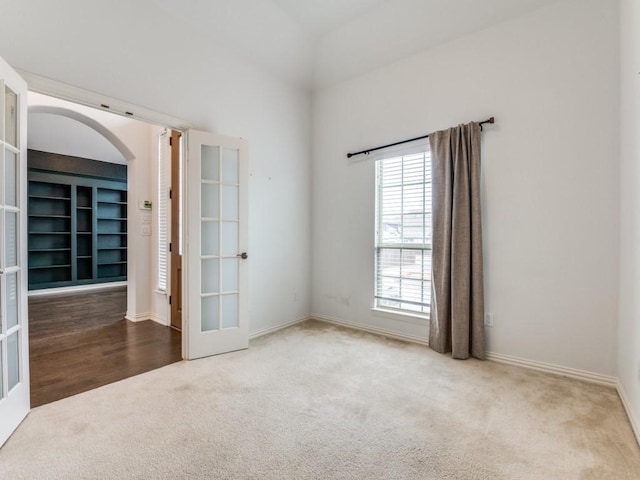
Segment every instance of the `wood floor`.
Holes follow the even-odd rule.
[[[167,365],[181,360],[181,333],[151,321],[133,323],[124,319],[126,308],[126,287],[97,292],[33,297],[29,297],[31,406],[35,407]]]

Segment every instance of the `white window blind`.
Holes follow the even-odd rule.
[[[376,166],[377,193],[376,198],[376,238],[375,242],[376,264],[375,304],[377,308],[396,309],[426,316],[429,312],[431,289],[431,246],[432,242],[431,227],[431,158],[428,145],[424,145],[421,152],[394,156],[378,160]]]
[[[158,222],[158,248],[157,252],[158,276],[158,291],[167,292],[168,276],[168,259],[169,255],[168,246],[169,239],[168,238],[169,232],[168,228],[169,216],[168,211],[169,205],[170,161],[169,138],[167,131],[163,131],[159,136],[158,143],[158,196],[157,200]]]

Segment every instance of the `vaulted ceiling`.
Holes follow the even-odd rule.
[[[190,0],[182,2],[171,0],[147,0],[157,7],[187,23],[212,42],[223,42],[238,53],[290,80],[309,87],[321,87],[350,78],[421,51],[542,7],[559,0],[215,0]]]

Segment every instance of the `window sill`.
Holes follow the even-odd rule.
[[[429,315],[424,315],[414,314],[406,312],[402,312],[395,310],[390,310],[377,307],[373,307],[371,310],[372,314],[376,316],[405,322],[420,325],[429,325]]]

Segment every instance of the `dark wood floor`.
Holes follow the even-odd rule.
[[[179,332],[151,321],[133,323],[124,319],[126,308],[126,289],[122,287],[98,292],[29,297],[30,348],[31,406],[35,407],[170,364],[181,360],[181,336]]]

